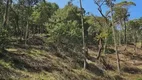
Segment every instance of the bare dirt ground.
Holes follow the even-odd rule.
[[[120,76],[125,80],[141,80],[142,76],[142,50],[141,48],[137,48],[136,52],[135,50],[135,46],[133,45],[128,45],[125,51],[125,45],[121,46],[119,46],[118,49],[120,59],[121,69],[121,74]],[[117,64],[116,60],[117,61],[115,53],[110,53],[108,54],[102,54],[103,57],[106,62],[110,67],[107,68],[111,68],[107,70],[106,68],[106,72],[110,75],[116,75],[117,73],[116,74],[117,70]],[[97,53],[95,50],[89,49],[89,51],[90,55],[96,57]],[[110,49],[113,49],[113,47],[110,47]],[[116,79],[119,80],[123,80],[121,79]],[[100,66],[102,66],[101,64]],[[104,64],[103,66],[105,66]]]

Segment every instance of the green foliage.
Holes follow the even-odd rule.
[[[82,46],[82,37],[81,18],[81,9],[78,7],[72,4],[72,2],[71,2],[61,9],[59,9],[59,7],[56,3],[44,2],[44,0],[30,0],[32,1],[26,0],[19,0],[16,2],[12,2],[12,4],[9,4],[9,8],[7,26],[4,31],[0,33],[0,37],[1,37],[0,41],[1,45],[5,46],[9,44],[10,43],[9,38],[13,38],[18,41],[21,40],[25,41],[36,35],[46,34],[47,42],[52,43],[58,44],[73,45],[71,46],[77,45]],[[104,41],[107,37],[107,41],[108,45],[113,43],[112,37],[111,26],[109,17],[110,15],[110,11],[107,12],[106,18],[98,16],[88,15],[85,14],[85,10],[83,8],[84,18],[84,25],[85,31],[84,29],[85,37],[85,41],[87,41],[87,43],[98,43],[99,38],[100,40],[101,38],[104,45]],[[124,21],[128,20],[129,15],[127,6],[128,7],[136,4],[132,3],[134,2],[123,1],[119,3],[118,3],[113,6],[114,14],[113,18],[115,19],[115,26],[120,25],[120,20],[126,19]],[[133,23],[131,22],[126,25],[130,26],[127,31],[131,31],[130,32],[126,34],[134,33],[137,29],[141,29],[139,25],[141,25],[142,21],[138,20],[138,21]],[[0,1],[0,17],[2,17],[3,17],[5,13],[6,3],[2,1]],[[109,0],[105,2],[109,7],[110,5]],[[2,24],[4,19],[0,18],[0,24]],[[99,0],[97,0],[99,4],[103,3]],[[142,31],[138,30],[139,34]],[[117,28],[115,32],[118,32]]]
[[[87,19],[86,21],[89,25],[89,28],[88,29],[89,35],[93,35],[95,32],[96,36],[93,36],[94,39],[98,41],[100,39],[104,39],[110,35],[110,31],[109,33],[110,29],[105,19],[102,17],[91,16],[87,18],[86,16]]]
[[[137,78],[139,79],[135,79],[138,80],[142,80],[142,78]]]
[[[0,49],[4,49],[6,47],[10,44],[8,34],[7,30],[3,30],[2,28],[0,35]]]
[[[116,21],[120,23],[120,21],[126,20],[128,16],[129,18],[130,14],[129,16],[128,11],[126,8],[116,7],[115,9],[114,7],[115,14],[114,12],[114,16],[113,16]]]
[[[65,8],[57,10],[54,15],[50,18],[50,23],[46,23],[48,33],[50,37],[49,36],[49,41],[61,43],[66,43],[73,42],[80,43],[81,37],[81,31],[80,24],[78,24],[80,18],[78,9],[76,6],[71,6],[67,5]]]
[[[31,21],[32,19],[34,23],[39,24],[43,24],[48,21],[48,19],[51,17],[52,13],[53,15],[55,11],[59,8],[57,4],[53,3],[46,3],[42,2],[40,3],[33,8],[33,10],[34,10],[32,14]]]
[[[133,2],[129,1],[130,2],[126,1],[123,1],[117,4],[115,4],[115,7],[127,7],[131,6],[135,6],[137,5]]]
[[[132,20],[127,23],[130,29],[133,30],[139,30],[140,26],[138,20]]]

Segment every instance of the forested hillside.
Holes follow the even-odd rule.
[[[47,0],[0,0],[0,80],[142,80],[142,18],[136,19],[130,19],[131,13],[129,9],[138,5],[133,2],[125,0],[122,1],[118,0],[92,0],[97,7],[100,16],[97,16],[91,12],[87,12],[84,8],[82,1],[84,0],[78,0],[79,7],[72,3],[77,0],[69,0],[67,4],[61,9],[57,3],[52,3]],[[104,7],[109,10],[104,10]]]

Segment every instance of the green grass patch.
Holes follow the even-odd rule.
[[[6,68],[11,68],[11,64],[13,63],[7,62],[3,61],[5,60],[0,60],[0,65],[2,65]]]
[[[33,57],[38,57],[45,54],[46,52],[42,50],[30,49],[28,52],[29,55]]]
[[[137,78],[139,79],[135,79],[138,80],[142,80],[142,78]]]

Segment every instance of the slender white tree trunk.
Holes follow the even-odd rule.
[[[118,52],[116,39],[115,28],[113,17],[113,10],[112,5],[113,5],[111,0],[110,1],[110,5],[111,17],[112,27],[113,37],[115,50],[117,61],[117,68],[119,75],[120,73],[120,61]]]

